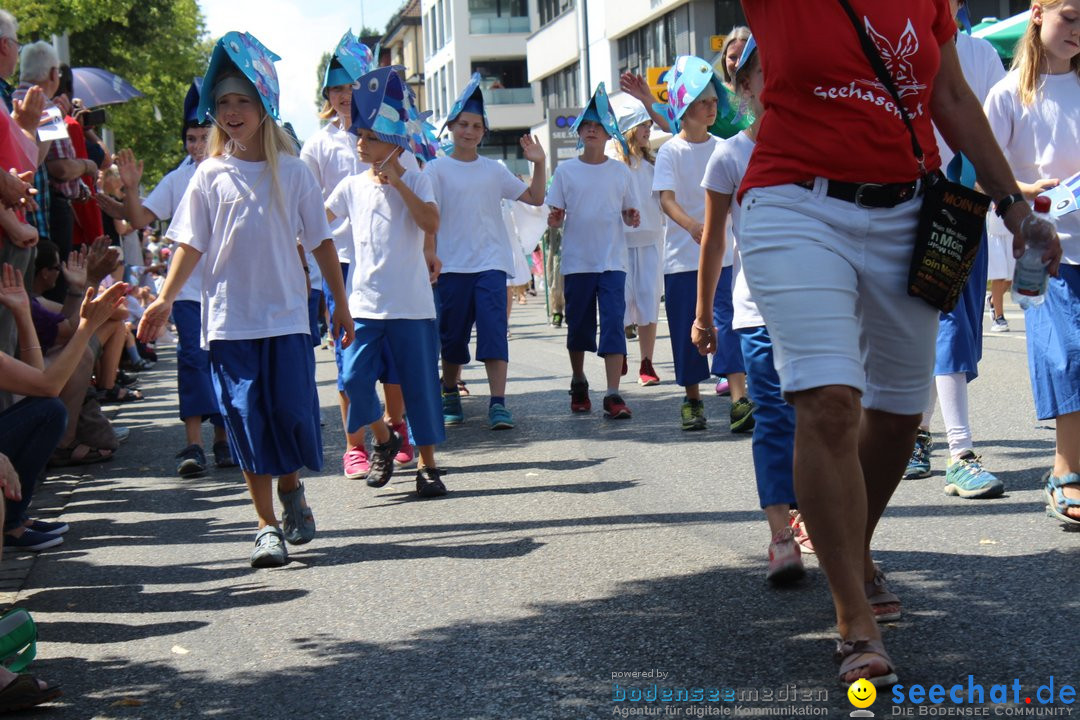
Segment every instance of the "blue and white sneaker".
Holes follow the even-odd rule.
[[[491,430],[498,430],[513,429],[515,425],[511,412],[502,404],[497,403],[489,407],[489,422]]]
[[[929,477],[931,473],[930,455],[933,444],[930,432],[919,429],[911,457],[903,475],[903,479],[917,479]]]
[[[1004,485],[1002,481],[981,466],[981,458],[970,449],[949,466],[946,473],[946,480],[945,493],[971,499],[982,499],[998,497],[1004,493]]]

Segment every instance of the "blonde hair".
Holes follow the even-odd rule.
[[[647,124],[652,124],[651,119],[636,125],[623,134],[627,141],[627,144],[630,149],[630,154],[626,155],[622,143],[615,141],[615,149],[619,158],[631,168],[636,168],[643,160],[651,164],[655,164],[655,159],[651,147],[640,147],[637,143],[633,142],[633,136],[638,127]]]
[[[734,79],[729,74],[727,69],[726,58],[728,50],[732,44],[738,41],[747,41],[751,36],[751,32],[749,28],[745,26],[735,26],[730,30],[723,43],[718,57],[713,63],[714,69],[718,69],[722,76],[725,83],[732,86]]]
[[[322,108],[318,114],[319,119],[328,120],[337,117],[338,113],[331,105],[328,99],[325,99]]]
[[[1037,25],[1029,20],[1027,27],[1016,47],[1016,52],[1011,68],[1019,72],[1018,88],[1022,105],[1029,106],[1035,102],[1041,83],[1041,77],[1046,71],[1047,60],[1045,50],[1040,37],[1041,25]],[[1033,0],[1032,7],[1039,5],[1042,10],[1051,9],[1062,4],[1065,0]],[[1080,78],[1080,55],[1074,55],[1070,61],[1070,67]]]

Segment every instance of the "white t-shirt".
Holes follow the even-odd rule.
[[[626,271],[626,252],[625,225],[621,216],[622,211],[636,208],[636,199],[630,170],[621,162],[608,158],[601,164],[588,164],[578,157],[558,163],[547,194],[546,205],[566,210],[562,242],[561,270],[563,275],[611,271]]]
[[[659,195],[652,190],[655,169],[655,165],[635,158],[635,166],[627,166],[631,170],[641,221],[638,228],[626,227],[627,247],[645,247],[663,242],[665,217],[659,203]],[[606,146],[605,153],[608,157],[623,163],[617,141],[613,139]]]
[[[956,34],[956,47],[963,75],[980,103],[984,103],[992,87],[1005,77],[1006,72],[999,55],[989,42],[981,38],[975,38],[962,32]],[[941,167],[943,172],[955,155],[935,126],[935,137],[941,158]]]
[[[1028,183],[1047,178],[1066,179],[1080,170],[1080,79],[1072,72],[1060,75],[1042,75],[1041,88],[1035,102],[1025,108],[1020,101],[1018,85],[1019,73],[1013,70],[991,90],[984,107],[992,129],[1010,164],[1017,180]],[[1080,264],[1080,213],[1072,213],[1058,219],[1057,228],[1063,250],[1063,262],[1074,265]]]
[[[179,166],[164,176],[148,197],[142,201],[143,207],[154,214],[158,220],[167,220],[173,217],[198,166],[189,157]],[[202,293],[201,265],[197,265],[189,278],[176,297],[176,301],[187,301],[200,302]]]
[[[691,143],[675,135],[660,147],[657,156],[652,190],[658,194],[663,191],[674,191],[676,200],[685,213],[700,223],[704,223],[705,205],[705,191],[700,187],[707,163],[720,139],[712,136],[702,143]],[[686,230],[670,219],[666,227],[665,244],[664,274],[669,274],[698,270],[700,247]]]
[[[331,237],[318,185],[303,162],[284,153],[278,160],[278,184],[284,207],[277,203],[267,162],[246,162],[230,157],[212,157],[200,164],[176,212],[166,237],[202,252],[202,335],[204,348],[213,340],[257,339],[292,334],[309,334],[306,282],[296,243],[309,252]]]
[[[357,137],[339,127],[336,118],[324,126],[304,144],[299,157],[310,169],[322,191],[324,201],[345,177],[362,173],[369,169],[370,165],[360,161],[357,148]],[[351,262],[353,246],[347,220],[340,217],[330,225],[340,262],[345,263]],[[419,169],[416,160],[411,153],[405,152],[397,157],[405,169]]]
[[[729,221],[726,225],[727,249],[734,253],[733,310],[732,329],[762,327],[765,323],[752,297],[746,280],[737,246],[737,238],[733,228],[738,228],[741,215],[741,207],[735,200],[734,196],[742,181],[755,144],[744,132],[739,132],[730,138],[719,143],[708,163],[701,187],[707,190],[732,196]]]
[[[476,273],[491,270],[501,270],[511,275],[514,271],[514,257],[502,217],[500,200],[516,201],[529,187],[497,161],[482,156],[468,163],[448,157],[440,157],[428,163],[423,171],[430,179],[440,211],[440,220],[437,241],[438,256],[442,263],[442,273]]]
[[[426,319],[435,317],[434,301],[423,251],[424,233],[416,224],[400,193],[391,186],[377,183],[367,172],[344,179],[326,200],[326,207],[336,216],[349,218],[354,246],[352,253],[355,262],[350,269],[351,283],[349,310],[353,318],[384,319]],[[408,169],[402,176],[403,182],[425,203],[436,202],[430,180],[425,173]]]

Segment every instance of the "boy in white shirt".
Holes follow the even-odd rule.
[[[508,323],[507,278],[513,275],[518,240],[507,235],[499,200],[516,200],[535,206],[544,204],[545,156],[542,146],[530,134],[520,138],[525,158],[535,164],[529,186],[497,161],[480,156],[477,149],[489,127],[480,85],[481,77],[477,72],[449,112],[445,127],[452,131],[453,153],[430,162],[424,170],[432,182],[441,217],[437,241],[439,257],[443,264],[438,287],[440,332],[443,369],[442,405],[445,424],[460,424],[464,418],[457,382],[461,367],[470,361],[469,341],[474,323],[477,331],[477,359],[485,364],[490,392],[489,423],[491,430],[512,429],[515,423],[505,401],[508,358]]]
[[[605,418],[630,419],[631,413],[619,394],[619,384],[626,357],[626,340],[624,335],[626,242],[624,224],[636,228],[640,222],[630,170],[624,164],[605,156],[605,145],[611,137],[618,139],[629,153],[608,100],[604,84],[600,83],[591,100],[572,128],[579,133],[579,147],[585,147],[582,156],[559,164],[549,186],[546,203],[552,208],[549,217],[549,227],[564,226],[561,264],[566,305],[567,343],[573,376],[570,391],[572,412],[589,412],[591,407],[584,367],[585,351],[595,351],[605,359],[607,390],[603,403]],[[599,347],[596,339],[598,310],[600,337]]]
[[[435,460],[435,445],[446,439],[439,398],[437,327],[432,284],[441,266],[425,233],[432,237],[439,227],[439,213],[430,179],[423,173],[405,169],[397,158],[403,152],[421,152],[426,159],[434,157],[433,148],[414,143],[405,124],[418,122],[409,90],[392,67],[383,67],[363,76],[353,94],[351,132],[358,136],[359,159],[371,165],[367,171],[343,179],[326,201],[327,219],[348,218],[353,240],[353,271],[350,275],[349,310],[354,322],[355,341],[344,349],[341,378],[349,399],[346,432],[357,433],[364,425],[369,427],[375,440],[367,485],[381,488],[390,480],[403,437],[383,421],[383,409],[375,388],[382,365],[383,346],[387,344],[409,411],[410,424],[421,461],[416,476],[416,491],[420,497],[435,497],[447,493]]]

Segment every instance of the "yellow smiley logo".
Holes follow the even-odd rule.
[[[861,678],[850,685],[848,691],[848,697],[851,704],[857,708],[867,708],[876,700],[876,689],[874,685],[867,680]]]

